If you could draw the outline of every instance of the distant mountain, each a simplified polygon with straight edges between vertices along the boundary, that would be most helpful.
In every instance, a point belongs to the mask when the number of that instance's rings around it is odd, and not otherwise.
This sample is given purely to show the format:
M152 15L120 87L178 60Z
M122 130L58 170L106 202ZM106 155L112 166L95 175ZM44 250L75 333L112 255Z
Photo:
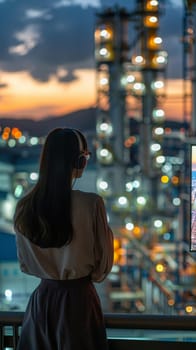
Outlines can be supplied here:
M50 131L55 128L60 127L66 127L75 128L79 129L84 132L91 132L95 133L96 127L96 108L90 108L73 112L69 114L60 116L51 116L47 118L37 121L30 119L24 119L0 118L0 127L6 127L4 126L14 127L18 127L23 131L27 131L30 135L35 136L45 136ZM182 128L188 129L190 124L181 122L169 120L165 120L165 127L169 127L173 130L178 130ZM134 118L130 118L130 129L132 134L138 134L141 121L135 120Z
M37 121L30 119L24 119L0 118L0 126L4 128L6 126L13 127L17 127L23 131L27 131L30 135L37 136L42 136L47 134L51 130L58 127L67 127L80 129L82 131L95 131L96 125L96 108L88 108L90 109L85 109L73 112L69 114L61 116L51 116L47 118Z

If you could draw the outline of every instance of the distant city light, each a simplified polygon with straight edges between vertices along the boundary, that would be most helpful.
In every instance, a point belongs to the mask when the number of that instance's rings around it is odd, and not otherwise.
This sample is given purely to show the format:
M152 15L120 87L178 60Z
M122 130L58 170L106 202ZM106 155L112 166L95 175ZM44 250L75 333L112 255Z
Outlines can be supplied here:
M133 89L137 92L144 93L145 89L145 85L143 83L137 82L135 84L134 82Z
M126 77L127 83L133 83L135 81L135 77L132 75L130 74Z
M105 39L111 38L110 37L110 33L105 29L104 29L100 31L100 36L104 38Z
M16 140L14 139L9 139L8 141L8 145L11 149L12 148L16 146Z
M127 182L126 185L126 190L127 192L131 192L133 189L133 184L131 182Z
M147 201L145 197L144 196L141 196L137 197L137 203L140 205L145 205Z
M163 175L162 177L161 175L161 182L165 184L167 184L169 181L169 177L167 175Z
M111 186L110 186L108 181L101 179L103 178L98 178L97 180L97 184L96 184L98 192L102 195L105 196L110 196L112 192L111 190Z
M105 56L108 55L108 50L105 48L101 48L99 52L101 56Z
M156 23L158 20L159 19L155 16L151 16L149 19L150 22L152 23Z
M26 137L24 135L20 137L18 141L19 141L20 144L22 144L26 142Z
M164 110L162 109L154 109L153 112L153 117L156 121L156 119L160 119L164 118L165 114Z
M164 265L160 263L158 263L155 268L156 268L156 271L160 273L164 271Z
M161 149L161 145L159 143L156 143L152 144L150 148L151 148L151 151L156 152L157 152Z
M128 224L127 222L125 226L126 228L126 229L131 231L132 229L133 231L134 225L132 222L128 222Z
M12 290L8 289L6 289L4 293L5 296L7 301L11 301L12 299L12 293L13 295Z
M30 179L33 181L37 181L39 176L37 172L33 172L31 173L30 174Z
M108 149L104 147L103 148L99 147L97 150L97 157L100 162L100 163L107 164L111 164L113 161L113 156L112 152Z
M155 44L159 44L158 45L162 43L162 38L160 37L155 37L154 40Z
M156 0L151 0L150 3L151 6L157 6L158 5L158 1Z
M174 206L180 206L181 202L181 199L177 197L173 198L172 202Z
M99 122L98 122L96 127L98 135L102 136L102 137L106 136L104 137L108 136L108 137L112 135L113 131L113 129L112 125L110 121L101 121Z
M108 188L108 182L104 181L100 181L99 185L100 189L105 190L109 189Z
M144 57L140 55L132 57L132 60L134 64L136 64L140 65L145 63Z
M39 141L38 137L31 137L30 139L30 143L33 147L33 145L37 145Z
M154 221L154 227L159 228L160 228L164 225L163 224L162 220L160 220L158 219Z
M192 313L193 309L194 308L190 305L188 305L185 307L185 311L188 313Z
M163 236L164 240L165 240L169 241L171 237L171 234L168 232L166 232L166 234L165 232Z
M107 85L109 83L108 78L101 78L100 80L100 84L103 85Z
M163 127L158 127L154 129L154 133L159 136L164 134L164 130Z
M170 172L172 170L172 166L170 162L169 164L168 162L164 164L162 168L162 171L166 173Z
M133 188L139 188L140 186L140 181L138 180L134 180L132 184L133 186Z
M126 197L122 196L118 198L118 203L123 206L124 206L128 204L128 201Z
M162 81L158 81L160 80L153 82L151 85L153 89L160 89L164 87L164 82Z
M18 184L15 189L14 192L14 194L16 198L20 198L23 192L23 190L24 190L22 185L20 184Z
M163 164L165 161L165 156L160 155L162 156L157 156L156 158L156 162L159 164Z

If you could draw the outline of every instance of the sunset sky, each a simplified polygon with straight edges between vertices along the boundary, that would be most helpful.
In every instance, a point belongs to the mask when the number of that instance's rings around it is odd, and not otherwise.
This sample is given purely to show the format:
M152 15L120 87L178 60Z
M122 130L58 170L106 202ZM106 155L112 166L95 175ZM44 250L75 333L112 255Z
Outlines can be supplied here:
M103 3L106 8L117 4L131 10L135 5L135 1L91 0L46 0L42 1L34 0L0 0L0 117L25 118L39 119L53 115L59 115L68 113L72 111L95 106L96 100L94 45L93 35L96 15L97 10L103 9ZM168 52L169 58L166 76L166 91L167 97L164 108L168 119L182 119L182 96L183 92L182 77L182 45L181 41L182 29L183 0L176 1L165 1L165 8L161 20L160 33L163 39L163 49Z

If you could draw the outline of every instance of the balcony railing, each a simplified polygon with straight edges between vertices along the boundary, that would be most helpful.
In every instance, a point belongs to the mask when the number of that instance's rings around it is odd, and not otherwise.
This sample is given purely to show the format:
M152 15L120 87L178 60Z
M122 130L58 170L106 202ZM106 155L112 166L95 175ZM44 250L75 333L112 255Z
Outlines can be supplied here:
M158 350L196 350L196 316L168 316L128 314L105 314L105 318L110 350ZM22 312L0 312L0 350L16 349L18 339L24 313Z

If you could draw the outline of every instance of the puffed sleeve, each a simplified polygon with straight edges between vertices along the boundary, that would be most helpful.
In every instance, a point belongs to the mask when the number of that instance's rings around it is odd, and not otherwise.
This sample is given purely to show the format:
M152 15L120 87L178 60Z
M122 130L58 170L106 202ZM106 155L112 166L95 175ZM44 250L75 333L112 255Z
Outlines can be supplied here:
M100 282L104 280L111 270L113 263L113 233L108 225L104 203L102 198L98 196L96 203L96 208L94 218L94 224L95 222L94 229L95 235L94 252L95 262L94 269L91 275L93 282Z

